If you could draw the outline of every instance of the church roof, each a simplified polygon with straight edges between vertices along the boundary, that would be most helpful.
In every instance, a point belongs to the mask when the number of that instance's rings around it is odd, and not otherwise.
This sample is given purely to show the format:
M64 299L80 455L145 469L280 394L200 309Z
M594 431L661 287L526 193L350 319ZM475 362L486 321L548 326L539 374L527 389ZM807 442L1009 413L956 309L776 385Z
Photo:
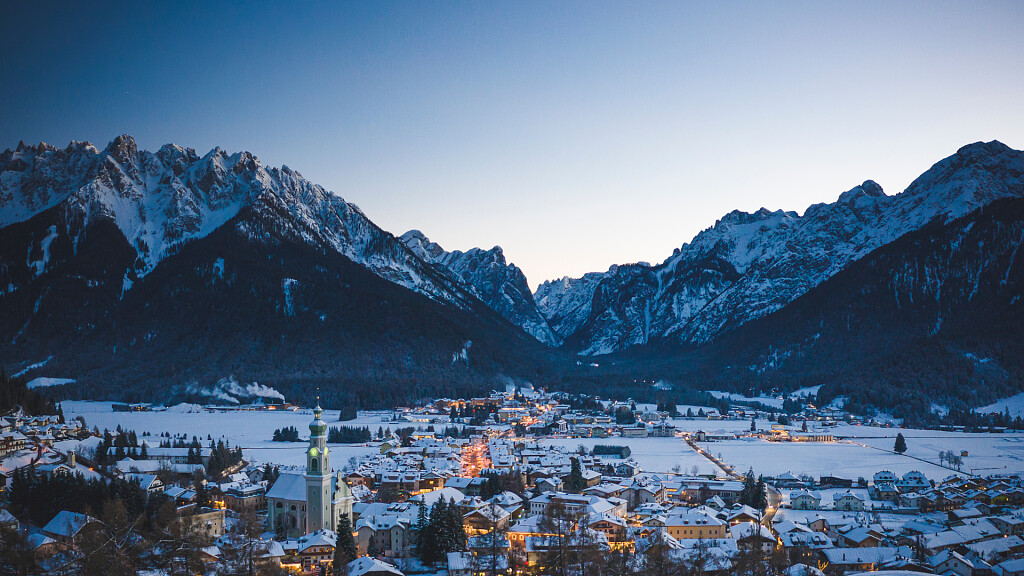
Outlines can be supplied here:
M267 494L268 499L274 498L284 500L305 502L305 480L302 474L283 472L276 481L273 486Z

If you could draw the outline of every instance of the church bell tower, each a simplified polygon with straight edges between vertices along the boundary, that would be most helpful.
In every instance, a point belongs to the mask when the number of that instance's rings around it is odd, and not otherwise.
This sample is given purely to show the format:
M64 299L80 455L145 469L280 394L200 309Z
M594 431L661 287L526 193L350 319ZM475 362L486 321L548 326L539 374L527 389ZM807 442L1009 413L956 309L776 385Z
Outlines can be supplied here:
M309 446L307 450L307 464L305 477L306 485L306 506L307 516L306 529L308 533L323 529L333 529L332 517L331 478L331 471L329 461L329 451L326 440L326 425L322 418L323 411L318 402L317 406L314 410L314 420L309 424L310 432Z

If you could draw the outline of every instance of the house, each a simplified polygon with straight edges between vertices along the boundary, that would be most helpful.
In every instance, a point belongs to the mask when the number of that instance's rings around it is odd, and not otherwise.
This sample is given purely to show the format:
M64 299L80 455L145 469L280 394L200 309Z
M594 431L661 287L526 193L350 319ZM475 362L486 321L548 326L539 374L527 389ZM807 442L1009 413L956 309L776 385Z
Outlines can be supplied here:
M834 547L832 540L823 532L795 530L780 534L779 539L791 563L802 562L817 563L820 552Z
M355 523L357 546L361 554L367 554L392 558L406 558L413 544L413 532L411 528L414 520L410 513L386 513L382 515L364 515Z
M282 563L287 567L297 568L304 572L311 572L329 565L332 561L337 538L336 533L328 530L319 530L296 539L289 539L281 543L286 556Z
M894 483L882 482L884 483L875 482L869 486L869 496L874 500L896 502L899 500L900 492Z
M884 535L876 530L867 527L857 526L845 531L840 531L837 538L841 547L855 548L872 547L878 547Z
M1002 534L1019 536L1024 535L1024 520L1014 516L1006 515L989 517L989 520Z
M920 471L910 471L904 475L901 479L896 482L896 486L901 493L914 492L920 492L932 488L931 484L925 476Z
M622 427L622 436L630 438L642 438L648 436L648 429L644 426L634 426L630 427Z
M239 513L254 512L266 509L267 504L265 488L259 484L249 484L247 485L233 486L224 492L224 500L226 508Z
M711 538L720 539L726 537L727 527L726 522L714 517L703 514L690 512L684 512L668 515L665 520L665 530L667 534L678 540L685 539L704 539Z
M822 553L830 564L841 570L850 570L871 571L877 569L878 565L893 561L897 556L898 548L893 548L873 547L869 548L832 548L823 550Z
M853 483L852 480L844 478L832 476L820 476L819 483L821 488L851 488Z
M125 480L138 482L141 488L145 490L149 494L163 491L164 485L162 481L154 474L130 473L125 475Z
M486 504L483 506L463 515L463 523L466 529L467 533L482 533L494 530L504 531L508 527L512 514L503 508L495 504Z
M0 529L7 528L15 530L19 529L19 523L16 517L14 517L7 509L0 508Z
M74 546L76 540L80 537L83 532L91 527L99 527L100 521L88 515L66 511L61 511L56 514L53 519L44 526L42 530L43 534L50 537L59 542L69 546Z
M864 510L864 497L859 494L848 491L847 492L837 493L833 495L833 507L835 510L850 511L860 511Z
M887 470L876 472L873 477L873 484L891 484L895 485L899 478L898 478L896 474Z
M731 525L747 522L760 522L762 518L762 512L747 505L735 505L733 508L727 511L727 522Z
M184 533L188 533L201 536L208 541L222 536L225 532L225 511L221 509L197 508L194 503L178 508L178 520Z
M1024 558L1019 558L1015 559L1010 559L995 565L992 568L994 573L1000 576L1024 576Z
M750 550L760 549L764 553L771 553L775 548L778 543L778 540L769 528L758 523L754 522L743 522L730 527L729 532L736 541L739 548Z
M799 490L791 493L790 497L791 503L791 508L799 510L816 510L820 509L820 504L821 496L819 492L815 491L809 491Z
M928 558L928 562L934 570L936 574L940 574L948 576L974 576L976 572L981 572L990 573L991 567L976 554L968 552L965 556L953 550L944 550L933 556Z

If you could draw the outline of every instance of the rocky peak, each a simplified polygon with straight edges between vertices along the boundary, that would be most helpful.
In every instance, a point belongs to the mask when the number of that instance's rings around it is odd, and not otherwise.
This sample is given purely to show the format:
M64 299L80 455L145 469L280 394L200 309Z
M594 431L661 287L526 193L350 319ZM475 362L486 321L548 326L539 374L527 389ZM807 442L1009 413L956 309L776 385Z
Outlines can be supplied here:
M464 285L491 308L545 344L555 346L561 343L538 309L525 277L518 267L506 261L501 246L496 246L488 250L473 248L466 251L445 251L439 244L430 241L420 230L410 230L401 236L400 240L418 257L439 267Z
M123 165L135 163L138 155L138 151L136 143L133 137L126 134L118 136L108 144L103 153L109 155Z

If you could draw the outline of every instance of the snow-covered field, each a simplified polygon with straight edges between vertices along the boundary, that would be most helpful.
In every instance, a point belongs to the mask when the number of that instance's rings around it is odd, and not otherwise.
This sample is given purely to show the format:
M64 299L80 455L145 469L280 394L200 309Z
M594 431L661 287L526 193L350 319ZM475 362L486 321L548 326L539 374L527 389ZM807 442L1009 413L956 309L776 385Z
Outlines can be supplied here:
M899 474L918 469L931 479L940 480L954 472L938 465L938 452L948 450L969 452L963 459L963 471L983 473L1024 471L1024 434L975 434L875 427L841 424L826 430L840 440L833 443L806 443L772 442L749 438L704 443L705 448L741 472L753 467L756 472L772 476L786 472L819 476L828 474L854 479L861 477L870 478L876 471L889 470ZM224 438L234 445L242 446L247 458L255 462L272 462L283 465L302 465L304 461L303 443L275 443L270 440L275 429L293 425L305 437L312 411L188 412L184 406L161 412L112 412L110 402L67 401L61 404L67 418L82 416L89 427L114 429L118 426L141 433L148 430L154 437L162 433L195 435L208 442L207 438ZM596 444L630 445L632 456L645 471L670 472L677 466L687 473L695 464L702 473L718 472L713 464L689 448L681 438L614 438L545 439L540 444L562 446L573 452L581 443L589 450ZM750 429L750 421L740 420L677 419L672 422L681 430L742 435ZM384 422L377 416L365 416L346 422L337 422L339 411L325 411L324 418L331 425L368 426L375 432L379 427L392 428L424 425L405 422ZM334 468L341 468L350 457L378 453L378 447L357 445L332 445ZM899 431L905 435L908 447L906 455L891 454L895 436ZM757 429L769 429L772 423L759 419ZM811 423L811 431L824 430L816 423ZM799 430L798 423L788 428Z
M709 460L692 450L682 438L666 437L632 438L613 437L611 438L569 438L547 439L537 442L542 446L559 446L573 452L581 443L589 452L596 444L613 445L629 445L631 452L631 458L639 464L644 472L671 472L677 465L682 472L689 473L693 466L697 466L700 474L721 473L720 469Z
M61 378L39 377L27 382L26 386L30 389L44 387L67 384L75 382L75 379Z
M188 412L182 406L159 412L112 412L111 402L66 401L60 403L67 419L83 416L88 427L115 429L118 425L127 430L133 430L140 434L145 431L156 437L165 432L199 437L205 446L208 437L227 440L234 446L242 446L246 459L252 462L270 462L285 466L302 466L305 462L305 443L283 443L270 441L275 429L290 426L297 428L301 436L308 436L308 424L313 418L311 410L283 411L209 412L202 411ZM364 418L343 422L338 422L339 410L324 410L323 419L330 426L368 426L375 434L379 427L396 428L421 425L408 422L382 422L379 417ZM379 453L379 448L374 446L331 444L333 468L339 469L352 457Z
M775 475L789 472L795 475L807 474L816 477L823 475L832 475L853 479L860 477L871 478L876 471L887 470L902 474L911 470L920 470L930 477L940 479L952 472L913 459L846 442L820 443L772 442L755 438L742 438L734 440L700 443L704 449L732 465L739 473L751 468L758 474Z
M761 396L757 397L750 397L735 393L715 391L709 391L710 394L717 398L726 398L733 401L744 402L757 402L774 408L781 409L784 401L782 398Z
M1024 392L1001 400L990 405L975 410L980 413L992 413L996 412L1001 413L1008 411L1013 418L1019 415L1024 415Z

